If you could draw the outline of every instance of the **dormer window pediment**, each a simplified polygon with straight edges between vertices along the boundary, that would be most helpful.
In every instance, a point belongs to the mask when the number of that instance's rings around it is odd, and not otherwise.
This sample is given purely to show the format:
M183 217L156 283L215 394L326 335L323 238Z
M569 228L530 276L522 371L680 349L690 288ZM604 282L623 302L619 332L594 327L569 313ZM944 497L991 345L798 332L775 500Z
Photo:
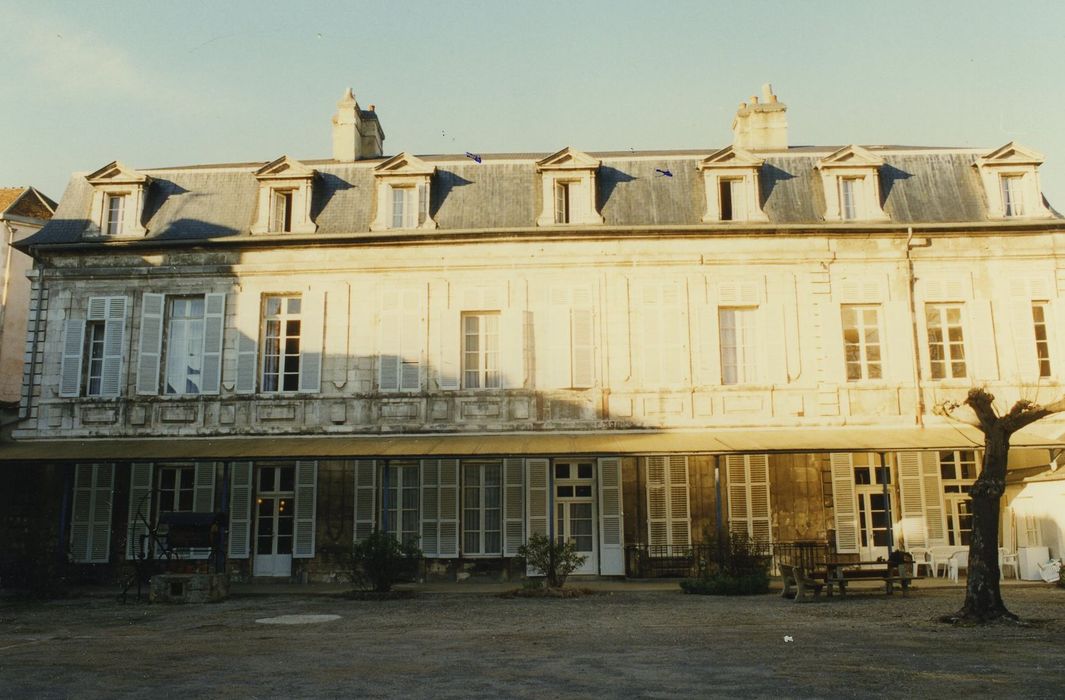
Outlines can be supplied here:
M816 166L821 175L826 207L823 217L828 222L857 221L885 221L889 218L882 210L880 197L879 168L884 164L883 159L858 145L849 145L834 152L819 161Z
M90 225L89 234L111 238L144 236L147 232L141 221L143 213L145 194L151 179L146 175L127 167L118 161L113 161L87 176L86 179L93 188L89 217Z
M761 208L759 173L764 160L741 148L729 145L700 161L699 168L703 173L706 209L702 219L704 223L733 222L766 222L768 218Z
M1044 160L1042 154L1014 142L1010 142L980 158L975 165L979 171L987 200L989 217L995 219L1038 218L1051 217L1052 213L1043 203L1038 169Z
M374 168L376 183L376 215L370 226L370 231L414 229L435 229L437 225L430 215L431 182L437 168L412 155L404 152L388 159Z
M538 226L602 224L604 220L596 208L596 174L601 162L586 153L567 147L536 162L537 171L541 176L542 196L542 208L536 222Z
M255 221L251 228L251 234L282 233L315 233L317 225L311 220L310 211L315 171L297 160L282 156L257 169L254 174L259 183L259 194Z

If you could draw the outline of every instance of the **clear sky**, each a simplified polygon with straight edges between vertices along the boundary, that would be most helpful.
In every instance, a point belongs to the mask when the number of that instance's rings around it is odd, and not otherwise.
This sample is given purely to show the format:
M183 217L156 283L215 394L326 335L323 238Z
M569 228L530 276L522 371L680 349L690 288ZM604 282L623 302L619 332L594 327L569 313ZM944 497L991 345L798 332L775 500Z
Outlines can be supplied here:
M1014 139L1044 154L1043 190L1052 204L1065 211L1065 3L979 1L867 2L759 1L458 2L211 2L0 2L5 37L0 43L0 186L31 184L58 200L71 172L93 170L116 158L135 168L214 162L268 161L282 154L308 159L331 155L330 118L345 87L352 86L361 105L375 104L386 136L385 153L552 152L568 144L583 150L717 148L731 143L730 122L738 104L769 81L788 108L791 145L891 144L996 147Z

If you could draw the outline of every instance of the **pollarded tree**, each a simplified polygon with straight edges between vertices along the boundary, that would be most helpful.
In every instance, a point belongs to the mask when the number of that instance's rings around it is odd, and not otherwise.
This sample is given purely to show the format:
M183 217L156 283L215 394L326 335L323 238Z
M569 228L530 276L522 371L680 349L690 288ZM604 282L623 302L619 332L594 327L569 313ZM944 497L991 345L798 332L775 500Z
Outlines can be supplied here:
M1004 493L1010 437L1017 431L1049 415L1065 410L1065 397L1047 405L1040 405L1026 399L1018 400L1006 414L1000 416L993 406L994 396L982 388L970 389L964 403L946 402L936 407L936 413L974 425L984 433L984 452L981 472L971 490L972 527L968 561L966 596L962 608L949 618L956 621L982 623L1001 620L1017 621L1017 617L1006 608L1001 598L998 550L1001 499ZM963 404L973 410L975 418L958 415L957 411Z

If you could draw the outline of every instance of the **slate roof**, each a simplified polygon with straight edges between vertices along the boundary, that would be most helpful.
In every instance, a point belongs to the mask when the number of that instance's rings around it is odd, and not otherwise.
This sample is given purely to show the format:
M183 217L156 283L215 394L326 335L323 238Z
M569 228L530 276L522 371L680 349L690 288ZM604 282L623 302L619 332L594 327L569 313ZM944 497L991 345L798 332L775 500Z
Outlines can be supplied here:
M50 218L57 205L50 199L31 187L16 187L12 188L0 188L0 215L5 214L15 215L46 220Z
M157 241L249 237L260 187L253 173L263 162L139 169L152 178L146 197L143 219L150 239ZM698 163L717 148L695 150L589 152L602 163L597 175L597 205L607 226L699 226L704 212L704 190ZM418 156L437 168L432 185L430 212L440 231L457 230L535 228L541 194L535 162L548 154L481 154L481 164L461 155ZM897 225L988 222L986 198L974 164L987 149L943 149L891 146L868 146L885 161L880 173L883 208L890 222ZM824 196L816 162L839 147L799 146L784 151L757 154L765 159L760 176L764 210L771 225L823 225ZM374 167L387 158L345 163L328 160L300 161L316 170L311 216L319 228L316 235L343 234L396 235L392 232L368 234L374 207ZM72 176L54 217L41 231L24 241L26 245L80 242L87 228L92 188L82 174ZM743 224L726 224L742 230Z

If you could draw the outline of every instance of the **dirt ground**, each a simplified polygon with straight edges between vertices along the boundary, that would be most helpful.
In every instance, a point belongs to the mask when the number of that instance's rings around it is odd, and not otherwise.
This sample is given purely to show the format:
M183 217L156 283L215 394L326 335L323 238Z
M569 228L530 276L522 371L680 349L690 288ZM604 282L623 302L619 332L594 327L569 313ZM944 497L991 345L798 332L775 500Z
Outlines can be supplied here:
M345 600L323 596L255 596L202 606L122 605L106 598L91 598L36 604L0 601L0 697L472 697L577 697L838 696L937 697L955 696L1058 697L1065 695L1065 590L1027 587L1005 591L1009 608L1034 624L1027 627L956 628L933 621L934 616L954 611L961 603L960 589L914 591L906 598L871 592L798 605L774 595L732 599L684 595L677 591L621 591L574 599L503 599L488 594L424 593L413 599L378 602ZM291 614L340 615L338 620L295 626L257 624L256 619Z

